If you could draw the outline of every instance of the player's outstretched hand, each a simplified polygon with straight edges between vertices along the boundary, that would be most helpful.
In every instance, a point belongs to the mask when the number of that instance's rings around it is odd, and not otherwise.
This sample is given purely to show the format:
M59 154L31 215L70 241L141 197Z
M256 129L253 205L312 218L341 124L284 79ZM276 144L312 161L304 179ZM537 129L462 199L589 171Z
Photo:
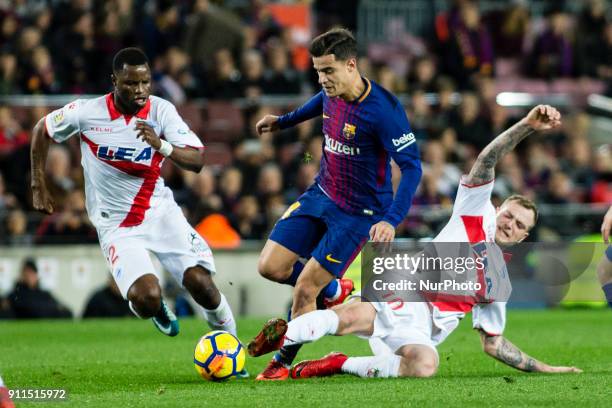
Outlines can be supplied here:
M612 229L612 206L611 206L605 215L601 226L601 231L603 239L606 244L610 244L610 233Z
M559 111L550 105L539 105L535 107L527 114L523 120L536 131L543 131L558 128L561 124L561 115Z
M136 137L141 139L152 147L157 150L161 147L161 141L155 132L155 131L151 125L144 121L137 121L135 129L138 132Z
M553 366L551 366L547 365L541 369L541 372L546 373L581 373L584 371L576 367Z
M393 241L395 234L395 229L392 225L385 221L380 221L372 226L369 232L370 236L370 240L376 242L389 242Z
M48 214L52 214L54 210L54 201L49 192L45 186L36 186L32 188L32 192L33 206L35 210L43 212Z
M256 132L260 137L263 133L272 132L279 130L278 120L278 116L272 115L267 115L256 123Z

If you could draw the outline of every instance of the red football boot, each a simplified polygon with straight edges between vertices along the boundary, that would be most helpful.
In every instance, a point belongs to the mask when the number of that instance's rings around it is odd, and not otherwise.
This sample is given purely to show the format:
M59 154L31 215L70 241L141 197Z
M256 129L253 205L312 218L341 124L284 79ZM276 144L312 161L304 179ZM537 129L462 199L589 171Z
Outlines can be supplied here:
M291 377L294 379L300 379L304 378L329 376L341 373L341 367L348 358L344 353L333 352L318 360L308 360L300 362L293 367L291 371Z
M337 299L330 301L326 299L324 300L324 304L326 308L330 308L337 305L342 304L345 300L354 290L354 283L351 279L345 278L339 279L340 290L341 292Z
M257 381L282 381L288 379L289 375L289 370L286 366L279 362L273 359L269 363L268 365L256 378Z
M271 319L267 322L265 324L262 329L258 334L247 346L248 354L253 357L260 356L279 349L283 345L284 336L287 330L287 323L285 320L276 318L277 319Z
M5 387L0 387L0 408L15 408L15 407L14 403L10 400L8 389Z

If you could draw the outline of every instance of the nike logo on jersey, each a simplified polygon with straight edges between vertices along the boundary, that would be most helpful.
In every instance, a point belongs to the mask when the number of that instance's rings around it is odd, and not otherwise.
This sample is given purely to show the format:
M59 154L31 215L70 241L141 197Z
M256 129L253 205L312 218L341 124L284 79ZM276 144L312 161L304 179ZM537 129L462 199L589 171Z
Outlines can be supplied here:
M398 152L404 149L412 144L416 141L415 136L412 132L407 134L403 134L400 138L396 139L392 139L392 142L395 147L399 147L396 152Z
M104 160L119 160L136 162L149 161L152 156L152 148L149 146L138 152L136 148L134 148L103 146L98 146L96 153L97 157Z
M328 119L331 117L329 116L324 113L322 115L323 120L324 119Z
M331 252L329 255L328 253L325 259L330 262L335 263L342 263L342 261L335 259L331 256Z
M360 155L360 151L359 147L355 147L347 145L337 140L333 139L326 134L325 135L325 150L337 154L342 154L350 156Z

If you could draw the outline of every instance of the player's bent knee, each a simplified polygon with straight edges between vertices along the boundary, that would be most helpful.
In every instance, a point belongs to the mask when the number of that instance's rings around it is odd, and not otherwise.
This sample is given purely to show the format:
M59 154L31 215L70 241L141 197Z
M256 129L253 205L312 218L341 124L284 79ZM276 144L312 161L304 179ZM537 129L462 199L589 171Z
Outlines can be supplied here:
M213 286L214 288L214 283L212 279L211 273L203 267L198 265L186 269L183 275L183 286L189 291L200 289L200 288Z
M154 316L159 310L161 306L161 289L158 284L142 285L133 284L128 293L128 300L130 300L140 316L146 318Z
M424 345L420 345L406 345L401 351L401 357L399 375L403 377L431 377L437 372L438 364L438 357L435 351Z
M434 376L437 371L437 367L436 367L435 363L429 362L424 362L415 367L413 377L425 378Z
M260 256L258 263L258 271L261 276L269 280L277 282L281 282L285 280L289 277L290 273L290 268L287 268L281 264L272 262L271 258L266 256Z

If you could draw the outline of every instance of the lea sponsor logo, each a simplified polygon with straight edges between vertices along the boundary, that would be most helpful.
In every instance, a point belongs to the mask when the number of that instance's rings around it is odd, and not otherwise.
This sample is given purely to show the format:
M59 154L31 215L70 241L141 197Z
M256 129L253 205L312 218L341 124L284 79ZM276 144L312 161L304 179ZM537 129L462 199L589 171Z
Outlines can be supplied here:
M147 147L138 152L135 148L119 147L103 146L99 146L96 152L96 156L101 159L108 160L119 160L137 162L141 162L150 160L152 156L152 147Z
M403 134L400 138L396 139L392 139L392 144L396 147L402 146L396 151L400 151L406 147L410 145L416 141L415 136L412 132L407 134Z
M359 147L350 146L343 143L337 140L333 139L326 134L325 135L325 150L337 154L342 154L351 156L360 155L360 151Z

